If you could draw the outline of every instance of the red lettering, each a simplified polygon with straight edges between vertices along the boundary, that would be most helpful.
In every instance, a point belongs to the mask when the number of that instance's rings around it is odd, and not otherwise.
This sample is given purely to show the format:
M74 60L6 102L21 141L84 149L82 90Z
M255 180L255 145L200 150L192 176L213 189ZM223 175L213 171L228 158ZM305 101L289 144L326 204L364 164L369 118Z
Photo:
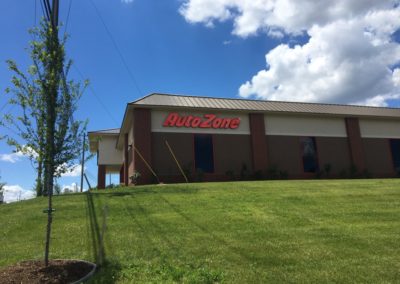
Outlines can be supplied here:
M197 128L199 126L201 122L201 118L199 117L194 117L192 121L191 127L193 128Z
M191 124L190 124L193 118L192 114L191 116L190 114L187 118L186 122L185 123L185 127L190 127Z
M183 115L182 116L177 113L173 112L168 114L168 115L163 123L163 127L171 127L202 128L225 129L235 129L239 127L240 123L240 118L222 118L218 117L214 114L204 114L203 116Z
M220 128L222 121L222 119L220 118L215 118L212 124L212 127L215 128Z
M184 126L187 119L187 117L185 116L181 117L179 117L177 121L175 126L177 127L181 127Z
M225 128L225 129L229 128L230 122L231 124L231 119L229 118L223 118L221 123L220 128Z
M170 127L175 126L176 120L177 120L179 116L178 113L170 113L165 120L163 124L164 127Z
M204 117L205 118L207 119L201 123L200 128L211 128L211 123L214 119L217 116L213 114L205 114Z
M235 129L239 127L240 121L240 119L238 118L234 118L231 120L230 127L231 129Z

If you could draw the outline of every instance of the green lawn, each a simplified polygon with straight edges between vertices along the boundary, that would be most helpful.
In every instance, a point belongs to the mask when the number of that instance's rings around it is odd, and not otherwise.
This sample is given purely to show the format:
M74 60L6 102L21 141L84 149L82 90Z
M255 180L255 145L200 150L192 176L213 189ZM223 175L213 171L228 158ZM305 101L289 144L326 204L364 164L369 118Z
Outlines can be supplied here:
M55 211L51 258L71 258L103 261L104 265L94 279L93 283L158 283L162 282L207 283L217 282L234 283L392 283L400 283L400 179L380 180L345 180L275 181L191 184L146 186L81 194L59 196L54 198ZM0 206L0 267L26 259L37 259L43 256L46 215L41 212L46 206L46 199L40 198L33 200Z

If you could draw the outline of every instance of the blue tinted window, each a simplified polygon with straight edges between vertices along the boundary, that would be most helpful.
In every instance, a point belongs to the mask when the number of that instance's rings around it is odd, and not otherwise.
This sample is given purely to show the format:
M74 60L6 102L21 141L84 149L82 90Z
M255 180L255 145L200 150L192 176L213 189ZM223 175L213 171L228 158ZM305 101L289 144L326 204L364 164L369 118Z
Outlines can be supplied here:
M194 137L195 164L196 171L198 169L199 169L206 173L214 173L213 148L212 135L205 135L195 134Z
M316 149L316 145L315 138L313 137L302 137L300 141L301 143L302 157L304 172L308 172L312 173L317 172L318 168L318 158Z
M392 156L394 167L397 172L400 172L400 139L391 139L390 142Z

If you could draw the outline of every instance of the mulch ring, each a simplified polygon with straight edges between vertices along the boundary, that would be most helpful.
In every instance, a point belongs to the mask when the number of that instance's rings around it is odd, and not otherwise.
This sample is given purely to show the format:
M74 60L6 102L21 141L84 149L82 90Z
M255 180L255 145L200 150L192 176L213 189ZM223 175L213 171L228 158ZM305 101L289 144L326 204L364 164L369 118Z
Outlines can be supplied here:
M45 268L44 261L33 260L31 261L24 261L12 266L6 267L0 270L0 284L23 284L49 283L53 284L68 283L72 283L79 280L84 277L92 271L93 267L91 264L83 261L75 260L53 260L49 261L49 266Z

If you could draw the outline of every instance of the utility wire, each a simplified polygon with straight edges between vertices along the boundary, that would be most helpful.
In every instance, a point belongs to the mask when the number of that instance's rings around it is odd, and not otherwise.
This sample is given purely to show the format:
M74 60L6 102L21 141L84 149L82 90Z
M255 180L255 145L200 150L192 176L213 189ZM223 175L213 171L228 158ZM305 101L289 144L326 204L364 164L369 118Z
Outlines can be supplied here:
M90 83L88 86L89 89L95 97L99 103L103 108L112 120L118 125L118 123L111 113L110 112L106 106L102 101L95 91L91 85ZM76 65L77 64L72 64L73 67L77 72L83 81L85 78L82 73Z
M0 109L0 113L9 103L8 100Z
M43 0L44 7L45 13L45 15L48 21L51 21L51 10L50 5L48 1L49 0Z
M65 26L64 30L64 34L68 33L67 32L67 30L69 19L70 13L73 0L70 0L69 3L69 5L67 15Z
M44 2L40 1L41 8L43 16L46 17L47 17L47 14L43 5L43 3Z
M116 50L124 66L128 73L128 74L135 86L140 95L143 96L143 93L140 88L135 77L131 71L116 42L105 22L93 0L90 0L91 3L95 9L96 13L101 21Z
M35 0L34 9L34 27L36 27L37 17L37 0Z

